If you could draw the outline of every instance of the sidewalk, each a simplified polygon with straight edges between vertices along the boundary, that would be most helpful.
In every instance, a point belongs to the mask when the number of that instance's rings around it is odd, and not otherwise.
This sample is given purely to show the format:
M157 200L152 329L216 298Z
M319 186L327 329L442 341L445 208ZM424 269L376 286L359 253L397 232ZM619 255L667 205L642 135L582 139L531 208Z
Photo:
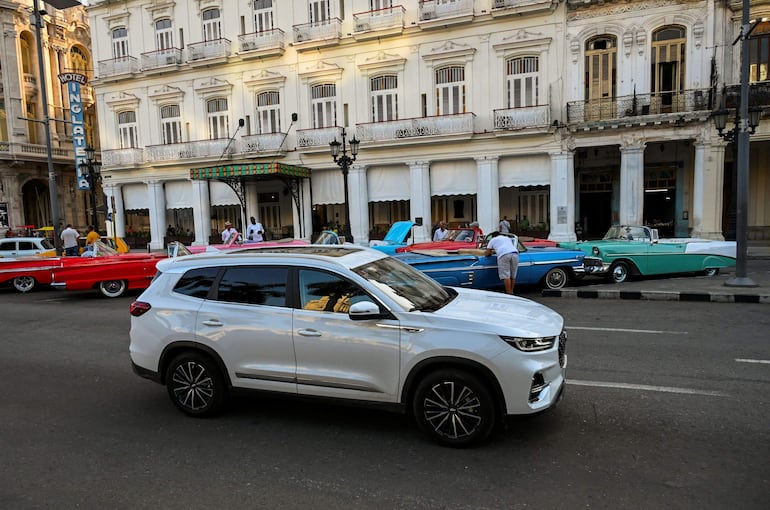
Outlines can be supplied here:
M770 245L749 245L746 276L755 283L758 287L735 287L724 285L727 281L735 277L735 268L723 270L716 277L697 276L651 277L636 279L620 284L609 283L599 278L587 276L575 286L569 286L559 290L542 290L542 296L549 297L607 299L648 300L718 302L739 303L757 303L770 304Z

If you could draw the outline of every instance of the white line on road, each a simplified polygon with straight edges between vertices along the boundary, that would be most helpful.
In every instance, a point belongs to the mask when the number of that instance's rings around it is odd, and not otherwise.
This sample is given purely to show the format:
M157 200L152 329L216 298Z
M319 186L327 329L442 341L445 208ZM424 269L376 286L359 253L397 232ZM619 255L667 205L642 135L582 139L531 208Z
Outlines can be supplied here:
M570 326L566 326L565 329L579 330L598 331L621 332L643 333L648 334L662 334L685 335L689 333L685 331L675 331L653 330L630 329L620 328L606 328L588 327Z
M715 391L698 390L683 388L633 384L623 383L613 383L597 381L567 380L567 384L582 386L599 387L648 391L696 395L726 397L729 395L723 392Z
M748 363L765 364L770 364L770 360L752 359L735 359L736 362Z

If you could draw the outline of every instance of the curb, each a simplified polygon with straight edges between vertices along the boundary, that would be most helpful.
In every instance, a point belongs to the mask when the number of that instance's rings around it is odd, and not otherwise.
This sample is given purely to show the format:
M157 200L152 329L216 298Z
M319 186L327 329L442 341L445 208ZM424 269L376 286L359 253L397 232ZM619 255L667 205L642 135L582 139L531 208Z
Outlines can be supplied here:
M737 294L723 293L693 292L657 291L633 291L611 290L590 290L572 289L550 290L545 289L540 293L544 297L581 298L596 299L646 300L663 301L680 301L736 303L770 304L770 295L762 294Z

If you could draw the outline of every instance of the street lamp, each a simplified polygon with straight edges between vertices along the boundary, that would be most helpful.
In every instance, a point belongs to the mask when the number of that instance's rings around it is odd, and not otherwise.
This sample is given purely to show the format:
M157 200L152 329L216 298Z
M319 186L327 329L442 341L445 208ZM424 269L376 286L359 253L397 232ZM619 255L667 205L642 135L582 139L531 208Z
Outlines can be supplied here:
M102 179L101 174L101 164L95 160L95 149L89 146L85 148L86 158L86 162L81 162L79 166L81 175L87 180L89 186L91 197L92 219L92 226L98 233L99 229L97 223L96 190L96 186L101 183Z
M749 49L746 43L749 36L759 23L750 23L750 0L742 0L742 22L740 34L732 44L741 43L741 59L740 76L741 80L739 108L736 112L735 125L731 130L725 132L728 114L724 109L713 113L713 118L719 135L728 141L735 141L737 148L736 240L736 276L725 282L725 286L740 287L757 287L756 283L747 276L748 232L747 233L748 213L750 134L754 133L759 122L761 110L757 109L749 109L749 87L748 83L749 69Z
M346 132L344 127L341 134L342 138L341 144L335 139L329 143L330 149L334 162L340 166L343 175L344 189L344 200L345 226L343 231L346 241L353 243L353 237L350 228L349 196L348 193L348 179L349 167L356 159L359 149L360 141L354 137L349 141L351 157L347 155L346 143Z

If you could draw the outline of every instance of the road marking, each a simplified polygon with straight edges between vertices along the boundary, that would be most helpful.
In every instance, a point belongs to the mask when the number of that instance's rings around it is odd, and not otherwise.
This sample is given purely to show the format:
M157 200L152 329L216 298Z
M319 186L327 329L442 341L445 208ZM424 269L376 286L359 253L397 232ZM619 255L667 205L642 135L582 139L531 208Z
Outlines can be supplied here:
M565 329L596 331L621 332L643 333L648 334L662 334L685 335L689 333L685 331L676 331L654 330L631 329L621 328L605 328L589 327L569 326L565 326Z
M622 383L613 383L597 381L567 380L567 384L582 386L599 387L634 390L684 394L710 396L727 397L728 394L718 391L697 390L693 389L672 387L645 385Z
M736 362L748 363L765 364L770 364L770 360L752 359L735 359Z

